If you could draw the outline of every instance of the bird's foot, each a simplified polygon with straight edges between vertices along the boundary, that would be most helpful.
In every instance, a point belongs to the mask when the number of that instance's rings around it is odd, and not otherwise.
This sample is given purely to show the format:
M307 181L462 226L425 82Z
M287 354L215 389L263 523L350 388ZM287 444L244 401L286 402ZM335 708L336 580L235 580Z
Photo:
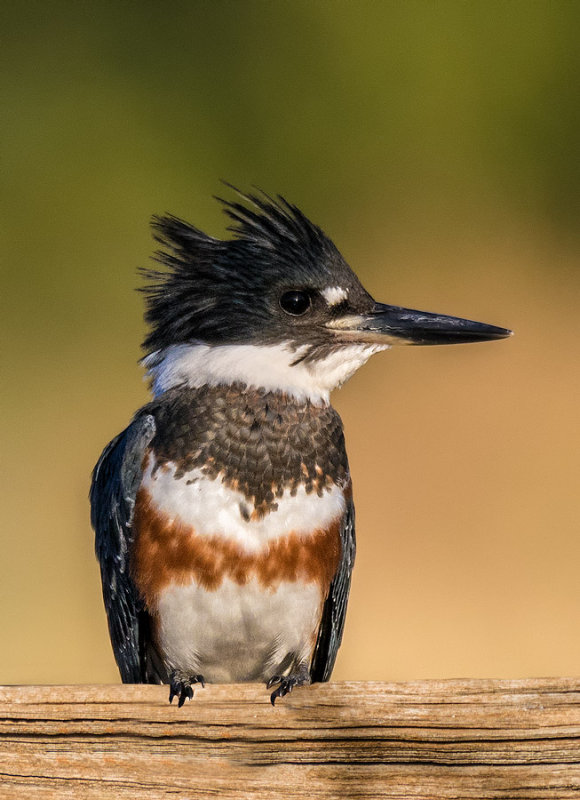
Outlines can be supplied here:
M178 697L178 707L182 707L187 699L192 699L194 695L192 685L199 683L204 689L205 685L205 681L202 675L185 676L182 672L173 671L170 676L170 687L169 702L172 703L174 697Z
M290 675L286 677L278 676L273 676L267 683L267 688L269 689L276 684L280 684L272 693L270 697L272 705L275 705L276 698L280 698L291 692L295 686L299 686L311 683L310 675L306 672L300 672L300 673Z

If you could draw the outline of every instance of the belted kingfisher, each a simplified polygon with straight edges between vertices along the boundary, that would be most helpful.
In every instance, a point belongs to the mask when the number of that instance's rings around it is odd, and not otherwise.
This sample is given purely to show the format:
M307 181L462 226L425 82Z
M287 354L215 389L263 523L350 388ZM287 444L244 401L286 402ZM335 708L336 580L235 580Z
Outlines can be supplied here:
M156 256L163 270L145 270L148 324L144 363L152 383L153 400L137 412L129 426L107 445L94 470L90 498L112 647L124 683L170 683L170 700L193 698L193 684L263 681L272 689L271 703L300 685L329 680L342 637L355 553L354 506L341 419L329 402L329 393L348 379L373 354L396 344L446 344L502 339L511 332L501 327L374 302L327 235L284 198L239 193L242 202L221 200L234 238L217 240L174 216L154 217L153 232L163 249Z

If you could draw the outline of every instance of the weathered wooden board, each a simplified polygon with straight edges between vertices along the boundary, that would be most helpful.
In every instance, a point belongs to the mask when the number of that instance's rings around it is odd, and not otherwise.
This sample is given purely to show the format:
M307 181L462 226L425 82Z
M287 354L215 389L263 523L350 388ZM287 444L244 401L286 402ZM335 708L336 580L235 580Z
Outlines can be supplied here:
M272 708L267 690L260 685L212 686L197 690L195 700L180 709L167 703L168 687L144 686L29 686L0 688L0 799L7 800L70 798L130 800L218 798L308 800L312 798L409 798L457 800L564 798L580 797L580 679L427 681L399 684L377 683L334 683L298 689Z

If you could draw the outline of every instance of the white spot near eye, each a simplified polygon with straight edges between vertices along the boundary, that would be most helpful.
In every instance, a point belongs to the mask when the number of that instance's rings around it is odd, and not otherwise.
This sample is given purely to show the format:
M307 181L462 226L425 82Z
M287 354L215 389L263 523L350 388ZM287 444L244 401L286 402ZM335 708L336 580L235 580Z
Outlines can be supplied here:
M321 293L324 298L327 302L329 306L333 306L338 304L342 302L347 299L348 295L347 290L337 286L324 288Z

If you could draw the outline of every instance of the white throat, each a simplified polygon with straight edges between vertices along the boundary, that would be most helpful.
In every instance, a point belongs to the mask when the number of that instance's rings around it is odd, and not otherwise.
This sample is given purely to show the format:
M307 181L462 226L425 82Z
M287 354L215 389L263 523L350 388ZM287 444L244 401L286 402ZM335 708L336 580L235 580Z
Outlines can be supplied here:
M142 361L152 382L152 391L157 396L177 385L185 385L192 388L198 388L205 385L228 385L238 381L249 387L286 393L302 401L308 400L317 404L328 404L330 392L343 383L376 352L387 349L387 345L354 344L340 347L325 358L306 363L293 364L305 351L305 347L294 349L287 342L276 345L228 345L212 346L200 343L173 345L161 351L156 351Z

